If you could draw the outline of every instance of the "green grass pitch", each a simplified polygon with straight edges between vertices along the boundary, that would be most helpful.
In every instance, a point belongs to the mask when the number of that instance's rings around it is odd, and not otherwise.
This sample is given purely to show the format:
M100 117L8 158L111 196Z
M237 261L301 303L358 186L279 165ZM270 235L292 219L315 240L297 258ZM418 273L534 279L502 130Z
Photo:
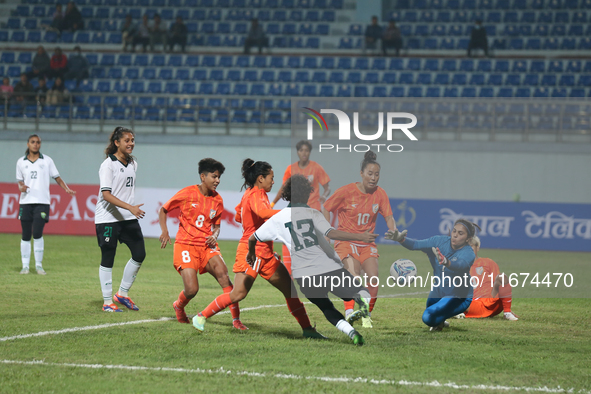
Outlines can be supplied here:
M521 318L518 322L505 321L500 317L478 320L451 320L451 329L431 334L421 321L426 294L407 298L395 297L379 299L373 314L374 329L359 329L366 339L366 347L354 347L346 336L330 325L313 305L306 305L311 320L330 340L323 341L303 339L300 328L284 306L244 310L241 320L251 329L244 334L232 328L230 314L219 315L209 320L204 333L170 319L127 325L5 340L0 340L0 392L100 392L104 393L223 392L420 392L507 392L494 387L569 389L579 392L591 391L591 309L586 298L514 298L513 309ZM172 246L161 251L157 240L147 239L147 257L129 296L141 307L140 312L103 313L98 274L100 254L95 237L45 236L45 276L37 275L32 268L30 275L19 275L20 263L19 235L0 234L0 295L0 338L78 327L174 317L172 303L182 289L182 282L172 265ZM589 270L590 253L506 251L482 249L481 256L495 259L505 272L520 272L556 262L574 268L576 276ZM259 277L248 297L241 304L241 309L285 304L282 295ZM397 246L380 246L382 270L387 271L391 262L399 258L414 260L423 275L428 269L426 257L419 252L408 252ZM200 292L187 308L189 315L197 313L222 291L210 275L199 276ZM124 245L119 247L113 274L114 290L118 287L129 252ZM220 242L222 253L231 270L237 242ZM105 368L109 365L141 367L146 369ZM334 303L342 311L342 302ZM17 364L32 361L44 363Z

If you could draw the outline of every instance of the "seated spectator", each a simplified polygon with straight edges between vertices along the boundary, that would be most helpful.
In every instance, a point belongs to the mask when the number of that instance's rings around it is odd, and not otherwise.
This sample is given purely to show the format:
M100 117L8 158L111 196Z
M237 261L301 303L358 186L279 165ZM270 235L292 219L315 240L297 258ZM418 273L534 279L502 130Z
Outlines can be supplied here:
M49 75L51 70L51 61L48 55L43 46L38 46L36 55L34 56L32 64L32 70L27 73L27 78L32 81L35 78L43 78Z
M70 31L74 32L78 30L82 30L84 27L82 16L80 12L74 2L70 1L67 7L62 26L61 31Z
M0 96L1 100L0 103L4 106L10 99L13 93L14 89L12 85L10 85L10 80L7 76L3 78L3 83L0 87ZM0 112L4 112L4 107L3 106L1 109L0 107Z
M79 85L81 80L89 77L89 63L87 59L81 54L81 50L79 46L74 47L74 53L70 57L68 61L68 70L65 74L64 77L66 80L75 79L77 83L77 87Z
M382 38L382 27L378 23L378 16L372 16L372 21L371 25L367 26L365 33L365 45L364 49L377 49L377 41Z
M471 35L470 41L468 46L467 53L468 57L471 57L471 49L483 49L486 57L488 57L488 43L486 29L482 25L482 20L476 20L475 25L472 30Z
M150 46L152 51L154 51L154 44L163 44L163 51L165 51L167 46L168 33L164 27L161 22L161 18L159 14L155 14L154 16L152 25L150 29Z
M396 25L395 21L390 21L387 29L385 29L383 34L382 41L382 49L384 56L387 56L387 48L394 48L396 51L396 56L399 56L400 50L402 47L402 39L400 29Z
M20 81L16 84L13 90L13 99L18 103L23 105L28 103L34 101L34 97L33 95L34 91L34 87L29 81L26 73L21 73L20 77Z
M61 77L56 77L54 84L47 94L47 104L54 105L59 105L65 103L69 98L69 91L64 87L63 81Z
M44 78L39 78L38 82L38 86L35 90L36 95L36 99L40 104L44 105L46 102L46 96L49 89L47 88L46 83L46 79Z
M187 40L188 31L186 26L183 22L182 17L177 16L176 21L171 27L170 32L169 43L171 53L174 49L174 47L177 43L181 46L181 50L184 54L185 51Z
M254 46L258 46L258 52L262 54L262 47L269 47L269 41L264 32L262 27L259 24L257 18L253 18L251 22L251 26L245 41L244 53L246 54L250 53L250 48Z
M127 14L124 24L122 26L121 31L122 33L123 51L127 51L128 44L133 46L134 38L138 30L138 26L134 23L133 23L131 14Z
M66 56L62 52L61 47L56 47L54 55L51 58L50 65L51 69L49 72L49 77L54 78L59 77L63 79L64 75L68 68L68 60Z
M62 9L62 4L57 3L55 8L56 8L52 18L52 21L50 25L44 24L41 25L44 29L58 33L61 33L61 30L63 25L64 15Z
M143 17L143 22L138 28L137 32L134 36L132 48L133 53L137 44L141 44L143 47L143 52L146 52L147 47L150 42L150 28L148 22L148 16L145 14Z

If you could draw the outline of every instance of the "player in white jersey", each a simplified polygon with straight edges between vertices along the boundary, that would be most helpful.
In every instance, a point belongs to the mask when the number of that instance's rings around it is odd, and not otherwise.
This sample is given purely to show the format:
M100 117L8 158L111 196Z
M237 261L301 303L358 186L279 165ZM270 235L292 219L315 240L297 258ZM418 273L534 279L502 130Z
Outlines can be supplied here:
M360 305L360 309L354 313L359 314L357 318L368 317L370 295L359 279L357 280L344 268L337 254L324 237L336 240L372 243L378 235L367 232L359 234L348 233L334 229L320 212L306 205L312 190L310 182L303 175L294 175L285 182L282 191L282 198L290 202L290 205L266 221L249 239L249 252L246 259L252 267L258 263L255 253L256 242L279 240L289 248L292 258L292 275L299 285L303 294L324 313L326 319L338 329L349 336L355 345L364 345L364 339L345 319L328 298L329 291L344 300L354 300Z
M31 235L34 240L34 249L35 263L37 274L46 275L42 265L44 250L43 228L49 220L50 200L50 178L54 179L68 194L74 195L75 191L71 190L61 178L53 161L49 156L40 154L41 140L38 135L34 134L28 137L26 154L17 160L16 169L16 177L21 194L19 202L19 217L22 229L21 249L22 269L19 274L28 274L31 250Z
M95 212L95 223L98 242L101 252L101 263L99 271L99 275L104 302L102 310L106 312L123 312L113 302L113 300L132 310L140 310L128 296L128 292L134 282L140 267L146 255L143 235L138 220L144 216L145 212L139 208L144 204L135 205L134 195L137 166L137 162L131 154L135 145L135 136L133 131L124 127L117 127L110 136L109 144L105 151L107 157L99 169L100 189ZM112 297L112 270L118 242L127 244L132 256L126 265L118 292Z

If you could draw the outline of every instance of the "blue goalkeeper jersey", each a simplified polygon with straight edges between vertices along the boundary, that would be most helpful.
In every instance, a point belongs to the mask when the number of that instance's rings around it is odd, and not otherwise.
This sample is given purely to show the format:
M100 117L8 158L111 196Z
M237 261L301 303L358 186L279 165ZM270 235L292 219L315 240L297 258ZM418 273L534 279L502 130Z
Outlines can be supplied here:
M460 249L454 250L451 245L451 236L434 236L430 238L422 240L416 240L407 238L400 244L410 250L420 250L427 254L433 269L433 276L440 278L439 286L434 286L428 298L442 298L447 297L472 298L473 294L473 288L470 283L470 269L474 262L475 256L473 249L468 245ZM450 262L450 267L441 266L432 250L432 247L438 247L441 252ZM454 277L461 277L461 286L454 286ZM456 279L456 284L460 284L460 280Z

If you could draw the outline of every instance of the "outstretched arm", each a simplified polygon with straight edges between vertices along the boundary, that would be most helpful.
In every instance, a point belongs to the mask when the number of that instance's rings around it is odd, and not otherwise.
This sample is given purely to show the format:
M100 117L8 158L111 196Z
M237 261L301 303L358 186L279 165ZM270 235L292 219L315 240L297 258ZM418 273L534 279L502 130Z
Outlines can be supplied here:
M76 193L76 192L70 189L64 181L59 177L55 178L55 179L59 186L67 193L71 195L75 195Z

